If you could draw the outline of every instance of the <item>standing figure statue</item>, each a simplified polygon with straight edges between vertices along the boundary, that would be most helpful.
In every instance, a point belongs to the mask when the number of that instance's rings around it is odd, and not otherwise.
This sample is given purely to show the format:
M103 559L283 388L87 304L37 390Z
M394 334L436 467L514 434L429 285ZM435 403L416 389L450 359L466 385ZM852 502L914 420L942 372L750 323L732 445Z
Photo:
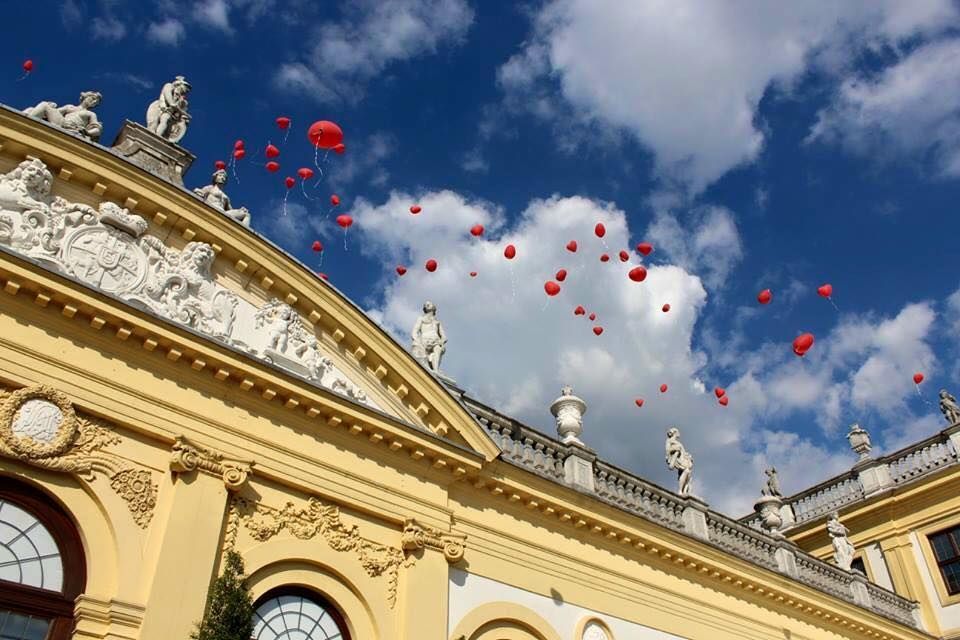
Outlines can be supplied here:
M423 304L423 314L418 319L412 331L412 355L427 364L431 371L439 373L441 359L446 350L447 337L441 323L437 317L437 307L432 302L428 301Z
M228 179L226 169L217 169L212 176L210 185L193 189L194 193L199 196L207 203L243 225L249 227L251 217L249 212L244 206L237 209L232 208L230 199L223 189Z
M842 569L849 571L855 554L855 548L848 538L849 530L839 520L838 512L833 512L826 523L827 532L831 538L834 549L834 560L836 565Z
M764 488L761 489L761 495L766 496L783 497L777 472L775 466L765 470L767 476L767 480Z
M146 116L148 129L162 138L173 143L179 142L184 136L191 117L188 112L188 102L186 98L191 89L191 85L187 82L183 76L177 76L174 80L164 85L159 98L149 105Z
M693 462L693 457L685 448L679 438L679 430L674 427L667 431L667 437L665 445L666 451L666 463L669 469L677 471L679 484L679 494L685 497L690 495L690 488L692 480Z
M24 115L46 121L67 131L75 133L97 143L104 129L93 110L102 102L102 95L95 91L85 91L80 94L79 105L67 104L59 108L55 102L47 101L41 102L35 106L23 110Z
M939 390L939 408L950 425L960 422L960 405L957 404L956 398L945 389Z

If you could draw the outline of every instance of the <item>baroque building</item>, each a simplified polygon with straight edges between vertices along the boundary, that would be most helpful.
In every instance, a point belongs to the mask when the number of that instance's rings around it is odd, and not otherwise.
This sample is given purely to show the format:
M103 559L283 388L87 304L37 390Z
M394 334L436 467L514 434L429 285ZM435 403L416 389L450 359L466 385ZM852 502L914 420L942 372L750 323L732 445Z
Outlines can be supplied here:
M543 434L477 401L437 371L447 340L426 304L412 356L331 285L249 227L249 212L231 207L215 174L211 189L188 190L183 179L194 157L180 144L187 127L186 80L178 77L149 109L147 126L127 121L110 148L98 142L90 113L0 110L0 636L13 639L185 639L203 616L208 591L230 549L242 556L256 611L254 637L355 640L926 639L930 613L914 601L924 596L867 564L867 575L827 562L822 531L784 535L719 513L689 491L694 461L672 428L666 457L681 479L676 493L602 461L590 448L585 403L566 387L552 406L559 433ZM843 513L859 549L860 521Z

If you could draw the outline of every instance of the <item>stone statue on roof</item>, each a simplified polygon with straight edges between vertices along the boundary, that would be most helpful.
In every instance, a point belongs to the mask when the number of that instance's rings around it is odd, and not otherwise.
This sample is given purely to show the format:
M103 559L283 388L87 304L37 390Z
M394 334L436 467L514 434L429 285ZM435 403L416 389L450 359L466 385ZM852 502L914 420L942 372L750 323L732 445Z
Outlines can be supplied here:
M667 437L665 445L666 453L666 463L669 469L677 471L678 475L679 494L684 497L689 496L692 479L693 463L693 458L679 439L680 432L675 426L667 430Z
M184 136L191 117L188 112L188 102L186 97L192 88L183 76L177 76L174 80L164 85L159 98L149 105L147 112L147 129L164 139L172 143L178 143Z
M213 174L209 185L192 190L207 203L243 225L249 227L251 217L249 212L245 207L233 208L229 197L223 189L227 181L227 172L223 169L218 169Z
M834 561L836 565L842 569L849 571L853 561L855 552L855 548L848 538L849 531L847 527L840 523L838 513L834 511L827 520L826 527L834 548Z
M960 405L958 405L956 398L945 389L939 390L939 408L950 425L960 422Z
M95 91L85 91L80 94L78 105L69 104L58 107L57 103L49 101L43 101L35 106L22 110L25 115L45 121L69 132L74 133L95 142L99 140L103 130L102 126L93 110L102 102L102 95Z
M427 365L429 369L435 373L439 373L441 359L446 350L447 337L441 323L437 317L437 306L428 300L423 306L423 314L418 318L411 334L412 340L411 352L414 357Z
M767 480L765 485L761 492L763 496L783 497L777 472L775 467L772 467L764 471L767 476Z

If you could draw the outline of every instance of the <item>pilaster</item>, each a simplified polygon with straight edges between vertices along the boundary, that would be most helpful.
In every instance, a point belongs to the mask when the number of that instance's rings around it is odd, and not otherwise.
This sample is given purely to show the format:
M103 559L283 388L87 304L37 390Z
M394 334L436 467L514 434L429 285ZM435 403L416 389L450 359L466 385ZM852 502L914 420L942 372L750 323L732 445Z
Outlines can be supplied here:
M908 534L901 534L880 542L882 552L886 561L896 593L921 603L920 614L923 628L930 633L935 635L939 634L939 625L931 606L917 569L912 542Z
M442 619L449 606L449 558L445 556L443 549L433 545L416 546L404 541L405 548L414 547L411 555L408 559L401 584L402 592L400 607L398 640L446 640L446 624L438 624L438 619Z

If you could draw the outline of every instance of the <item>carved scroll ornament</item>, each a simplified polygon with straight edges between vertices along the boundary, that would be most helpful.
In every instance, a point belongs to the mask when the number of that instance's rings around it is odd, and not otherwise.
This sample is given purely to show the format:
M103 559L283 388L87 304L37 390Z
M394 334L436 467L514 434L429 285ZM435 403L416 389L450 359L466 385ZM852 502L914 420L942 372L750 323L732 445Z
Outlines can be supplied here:
M225 485L229 490L234 491L241 489L248 479L252 466L250 462L233 461L225 460L222 455L190 443L182 436L178 436L172 448L170 467L175 473L184 473L199 470L221 477Z
M445 532L423 525L413 519L409 519L405 522L400 545L406 550L431 548L442 552L448 563L452 564L461 560L464 556L466 535Z

